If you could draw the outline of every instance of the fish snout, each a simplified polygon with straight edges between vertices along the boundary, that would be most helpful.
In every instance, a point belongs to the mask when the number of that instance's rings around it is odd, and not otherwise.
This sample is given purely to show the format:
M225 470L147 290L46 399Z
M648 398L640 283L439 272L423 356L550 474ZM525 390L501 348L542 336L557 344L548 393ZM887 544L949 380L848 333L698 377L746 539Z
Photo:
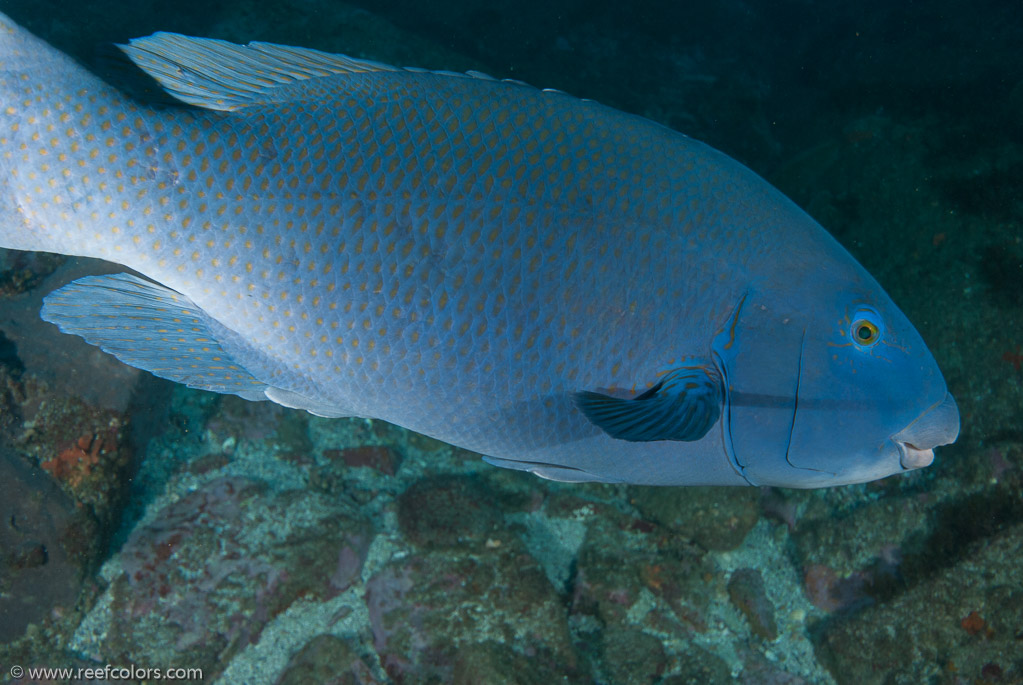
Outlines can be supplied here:
M960 420L958 408L951 394L946 393L945 399L925 412L907 427L893 437L900 451L902 467L907 470L921 468L931 464L934 458L933 447L954 443L958 436L960 427Z

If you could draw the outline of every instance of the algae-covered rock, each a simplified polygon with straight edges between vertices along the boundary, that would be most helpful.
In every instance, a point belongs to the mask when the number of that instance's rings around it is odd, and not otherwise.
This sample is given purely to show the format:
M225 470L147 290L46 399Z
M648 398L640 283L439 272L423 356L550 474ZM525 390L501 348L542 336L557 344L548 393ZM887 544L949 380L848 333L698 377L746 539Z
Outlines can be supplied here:
M775 610L773 605L767 597L762 576L758 570L749 568L735 570L729 580L727 585L729 596L732 602L745 616L754 634L766 640L773 640L777 638L778 632L774 614Z
M442 476L425 479L417 482L401 495L398 501L398 520L401 531L415 544L427 548L449 547L481 540L497 527L500 517L500 513L495 503L476 478L461 476Z
M564 671L559 665L548 660L539 660L494 641L467 644L459 649L454 661L451 681L452 685L531 685L543 683L571 682L571 679L562 679ZM578 682L586 682L580 678Z
M1000 673L998 682L1017 683L1023 681L1023 664L1020 659L1019 635L1023 634L1023 525L1018 524L987 540L979 540L960 561L884 604L869 607L849 616L833 618L816 627L817 655L840 685L869 683L984 682L992 673Z
M840 575L846 575L886 561L894 565L896 551L908 536L921 535L927 530L929 512L936 496L927 493L921 494L910 493L892 495L862 502L846 511L837 514L833 509L816 502L809 508L806 516L802 519L793 536L798 561L805 567L815 564L824 564Z
M388 675L397 682L450 682L457 676L464 677L472 663L481 664L481 668L491 669L502 663L521 663L527 656L537 673L555 673L571 682L589 682L580 668L572 644L563 604L540 565L513 536L503 536L468 550L445 552L439 550L394 561L374 574L367 583L366 597L375 648ZM497 658L489 648L478 645L496 642L511 653Z
M738 547L759 518L758 490L754 488L729 488L693 487L685 488L633 487L629 489L632 503L646 516L657 522L674 530L708 550L729 550Z
M307 685L313 683L320 685L377 685L381 682L375 678L370 667L353 646L343 639L337 636L325 634L317 636L307 643L300 651L293 655L276 685Z
M602 635L602 662L603 670L611 683L658 683L668 666L668 660L660 640L637 629L607 628Z
M713 683L726 683L732 680L731 672L728 666L722 659L711 653L692 645L688 651L680 656L678 672L664 678L659 685L707 685Z
M299 598L324 600L335 596L357 581L371 536L364 521L336 500L308 491L271 492L261 482L241 477L215 479L164 508L156 518L135 528L119 554L123 572L114 579L109 591L109 622L99 649L105 654L120 654L136 663L185 663L203 669L206 677L218 674L232 655L258 640L265 625Z
M99 541L94 520L39 470L31 468L21 457L6 449L0 449L0 644L12 643L23 634L28 626L70 611L76 603L84 578L99 550Z
M579 552L572 588L571 614L577 625L598 627L604 631L630 628L630 613L639 602L650 603L651 597L658 610L648 613L645 621L656 625L657 630L676 633L705 632L708 624L707 612L710 602L709 582L715 577L716 569L706 558L705 552L698 546L678 539L670 530L607 509L591 522Z

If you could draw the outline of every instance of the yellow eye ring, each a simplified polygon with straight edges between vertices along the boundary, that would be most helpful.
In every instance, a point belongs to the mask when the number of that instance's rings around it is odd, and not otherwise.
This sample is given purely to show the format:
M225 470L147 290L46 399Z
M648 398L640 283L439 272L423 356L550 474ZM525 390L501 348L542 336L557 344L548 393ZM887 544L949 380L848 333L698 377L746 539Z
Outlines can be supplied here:
M866 350L875 346L881 339L884 334L884 322L881 316L873 307L865 305L858 308L851 317L852 321L847 333L849 339L855 347L861 350Z
M880 336L880 332L878 326L872 322L866 319L860 319L852 323L851 332L854 341L857 345L864 346L870 346L877 342Z

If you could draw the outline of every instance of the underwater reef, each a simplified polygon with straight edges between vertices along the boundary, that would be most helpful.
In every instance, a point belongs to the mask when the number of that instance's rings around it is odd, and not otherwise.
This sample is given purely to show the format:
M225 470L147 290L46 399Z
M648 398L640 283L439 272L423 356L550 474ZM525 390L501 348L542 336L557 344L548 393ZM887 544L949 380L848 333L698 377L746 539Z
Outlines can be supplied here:
M263 40L335 51L395 64L484 72L557 88L652 118L723 150L756 170L826 226L883 285L927 340L961 409L962 435L925 469L863 485L808 491L761 488L668 488L552 482L486 465L477 455L376 420L320 418L278 406L195 391L141 373L37 319L42 296L104 265L46 255L4 254L0 289L0 665L83 668L106 664L202 668L204 680L228 683L882 683L1023 683L1023 133L1023 10L1008 3L933 3L925 7L869 1L868 8L792 1L690 6L686 3L497 2L470 8L463 2L255 3L161 5L3 1L0 11L102 73L105 63L94 45L167 30L239 41Z

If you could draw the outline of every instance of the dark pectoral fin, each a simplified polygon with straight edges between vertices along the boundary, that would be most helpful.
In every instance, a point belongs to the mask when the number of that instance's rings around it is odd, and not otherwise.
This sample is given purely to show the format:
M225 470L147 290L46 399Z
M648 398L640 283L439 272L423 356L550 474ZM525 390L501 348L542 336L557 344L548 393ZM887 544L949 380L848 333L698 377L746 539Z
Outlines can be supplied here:
M681 367L671 370L651 389L632 399L623 399L588 391L576 393L574 397L577 405L589 421L614 438L633 442L667 440L694 441L701 439L717 421L721 411L722 393L721 379L715 371L708 371L709 365Z

